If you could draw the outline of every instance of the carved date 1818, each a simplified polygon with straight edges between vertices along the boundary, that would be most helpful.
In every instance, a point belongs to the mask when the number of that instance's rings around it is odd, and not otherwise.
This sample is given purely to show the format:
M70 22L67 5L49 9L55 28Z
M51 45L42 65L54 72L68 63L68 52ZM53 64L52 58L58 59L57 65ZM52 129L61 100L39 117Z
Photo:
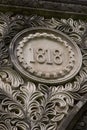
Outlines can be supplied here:
M62 56L62 52L60 50L56 49L54 50L50 49L36 48L38 49L30 48L29 49L29 50L31 54L30 64L31 63L36 63L37 62L41 64L47 63L45 64L52 64L61 65L63 61Z

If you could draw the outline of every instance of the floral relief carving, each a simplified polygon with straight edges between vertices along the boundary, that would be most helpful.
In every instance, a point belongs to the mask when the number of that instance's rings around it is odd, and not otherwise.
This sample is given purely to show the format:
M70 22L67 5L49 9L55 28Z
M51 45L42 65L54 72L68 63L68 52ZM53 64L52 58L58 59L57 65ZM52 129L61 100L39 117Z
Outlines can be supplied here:
M27 129L35 130L39 129L40 130L46 129L47 130L51 129L53 130L57 129L57 127L61 120L67 115L69 110L73 107L77 99L78 102L79 101L81 97L81 95L87 92L86 84L85 84L87 81L87 72L86 68L80 71L79 75L76 77L76 81L73 82L75 83L68 83L63 86L64 85L54 86L49 86L42 84L35 85L34 83L28 82L30 81L25 82L17 72L9 68L2 68L4 69L0 70L0 124L1 122L0 127L4 130L9 129L9 125L11 130L14 129L28 130Z
M0 38L0 129L5 130L56 130L60 122L68 113L73 107L87 91L87 53L86 36L87 23L80 21L75 21L71 19L66 20L64 19L59 20L54 18L50 19L46 19L42 17L36 16L26 16L18 15L14 16L14 15L1 14L0 19L2 21L0 24L0 33L2 34ZM56 29L61 31L66 34L75 41L78 45L82 53L82 64L83 62L81 69L77 75L75 76L73 80L63 84L59 84L55 86L48 86L44 84L35 84L29 81L28 79L26 80L21 76L20 75L13 67L10 60L8 50L11 39L20 31L26 28L31 27L35 27L38 26L43 26Z

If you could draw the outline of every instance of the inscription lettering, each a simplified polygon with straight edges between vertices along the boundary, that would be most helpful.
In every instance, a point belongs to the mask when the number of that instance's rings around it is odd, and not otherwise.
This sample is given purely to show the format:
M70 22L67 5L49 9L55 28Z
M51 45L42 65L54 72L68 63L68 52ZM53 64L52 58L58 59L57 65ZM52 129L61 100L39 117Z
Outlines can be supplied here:
M31 58L30 63L35 63L34 50L33 48L29 48L29 50L31 53Z
M55 50L53 54L54 56L54 63L58 65L59 65L63 62L62 59L62 55L60 51L59 50Z
M61 65L63 62L62 56L62 52L59 50L58 49L54 50L48 49L46 50L42 48L35 49L33 48L29 48L29 50L31 54L31 56L30 63L34 63L38 62L38 63L42 64L46 63L44 64L53 64L53 63L57 65Z
M41 63L45 63L46 59L45 56L45 52L42 48L38 48L36 51L36 55L37 53L36 58L37 62L43 64Z

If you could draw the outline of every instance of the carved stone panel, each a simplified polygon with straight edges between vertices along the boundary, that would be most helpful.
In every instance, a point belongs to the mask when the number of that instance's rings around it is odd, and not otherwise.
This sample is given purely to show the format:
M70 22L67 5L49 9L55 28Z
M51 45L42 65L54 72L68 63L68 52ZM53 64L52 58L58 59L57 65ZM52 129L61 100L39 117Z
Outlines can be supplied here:
M0 130L67 130L69 124L73 125L71 123L76 114L79 117L78 111L85 106L85 102L87 105L87 97L85 98L84 96L87 91L87 23L80 21L75 21L72 19L61 19L61 20L53 18L49 19L45 19L44 17L33 15L35 16L28 16L8 14L0 14L0 58ZM38 82L29 82L32 80ZM65 119L65 125L63 124ZM77 119L75 117L75 122Z
M72 78L77 74L81 67L82 63L82 56L80 50L76 44L68 37L59 31L56 31L51 29L41 28L41 27L39 28L27 29L19 33L13 40L10 46L10 53L11 59L14 65L22 74L35 81L41 82L44 83L62 83Z

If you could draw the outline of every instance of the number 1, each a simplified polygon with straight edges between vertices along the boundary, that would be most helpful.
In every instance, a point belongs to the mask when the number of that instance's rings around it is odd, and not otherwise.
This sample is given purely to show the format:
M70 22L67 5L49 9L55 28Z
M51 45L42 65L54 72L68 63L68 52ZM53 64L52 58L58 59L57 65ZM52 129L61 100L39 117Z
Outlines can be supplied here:
M47 64L53 64L52 61L52 57L51 50L46 50L47 54Z
M35 63L34 51L34 49L33 48L29 48L29 49L31 53L31 58L30 63Z

